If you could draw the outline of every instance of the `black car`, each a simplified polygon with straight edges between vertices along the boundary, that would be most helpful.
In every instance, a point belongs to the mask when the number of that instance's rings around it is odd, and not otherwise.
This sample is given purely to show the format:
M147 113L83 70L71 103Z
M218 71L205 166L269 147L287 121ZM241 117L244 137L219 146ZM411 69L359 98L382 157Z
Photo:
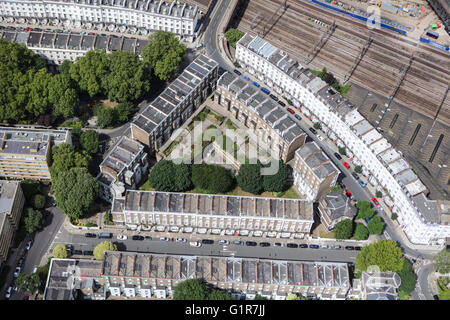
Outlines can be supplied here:
M246 241L246 245L249 246L255 246L258 244L256 242L252 241Z
M18 262L18 265L17 266L21 267L24 261L24 257L21 257Z
M362 247L358 246L355 246L354 249L358 251L361 251Z
M85 233L85 237L91 238L95 238L98 236L96 234L92 233Z
M299 244L299 248L308 248L308 245L306 244Z
M338 153L334 153L335 157L339 160L343 159L342 158L340 154Z
M346 246L345 249L348 250L354 250L356 249L352 246Z
M82 251L80 250L72 250L72 255L82 255Z
M292 243L288 243L286 246L289 248L298 248L298 244Z
M266 247L270 246L270 243L266 242L261 242L259 245L262 247Z
M202 244L213 244L214 242L214 240L206 239L202 239Z
M133 235L132 238L132 240L144 240L145 239L144 236L137 235Z
M269 95L273 100L278 101L278 97L274 96L276 95L271 94Z
M278 101L278 104L282 106L282 107L286 107L286 104L284 102L280 101Z
M145 240L152 240L152 237L150 236L145 236Z
M357 173L353 172L352 171L352 175L357 181L359 178L359 177Z
M88 250L84 250L86 251L83 251L83 255L93 255L93 251Z
M234 72L235 73L240 76L241 76L241 72L236 69L233 70Z
M317 134L317 132L314 128L310 127L309 129L313 134Z
M300 121L303 119L297 114L295 114L294 117Z

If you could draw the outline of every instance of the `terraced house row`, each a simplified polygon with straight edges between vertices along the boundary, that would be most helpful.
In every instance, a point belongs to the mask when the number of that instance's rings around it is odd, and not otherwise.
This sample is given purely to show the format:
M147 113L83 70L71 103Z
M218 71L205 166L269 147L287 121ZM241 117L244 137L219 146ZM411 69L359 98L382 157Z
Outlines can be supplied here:
M59 65L65 60L75 61L79 57L84 56L88 51L96 49L103 49L109 52L120 50L127 51L137 54L139 54L148 41L129 37L122 37L102 35L87 35L76 33L72 33L40 32L1 31L0 38L8 41L26 45L30 50L46 59L49 63Z
M25 23L25 19L44 19L55 25L64 25L69 27L72 23L75 28L84 27L85 23L96 24L105 24L111 26L110 32L121 26L140 28L151 31L163 30L171 32L189 41L193 41L198 19L198 6L180 5L174 1L170 2L147 0L53 0L49 1L23 0L0 0L0 17L7 22Z
M236 57L238 62L258 78L273 87L275 91L292 100L293 104L297 107L314 122L320 122L325 133L340 146L346 147L347 154L354 159L352 163L363 166L363 174L369 177L369 182L378 189L385 193L385 197L390 199L392 204L392 211L398 213L398 221L411 242L419 244L443 244L450 235L449 217L438 210L420 210L424 198L414 197L427 192L426 188L402 156L356 109L353 105L334 89L290 57L284 52L257 36L246 34L237 42Z
M210 256L198 256L106 251L102 261L96 261L79 259L52 259L43 300L69 300L74 299L74 292L78 289L84 290L86 298L103 299L108 291L113 296L156 298L162 299L173 296L174 288L178 283L188 279L202 279L214 286L229 291L234 298L254 299L257 294L270 299L284 300L289 293L298 293L308 297L315 297L323 299L345 299L350 288L348 268L346 263L292 261L246 258L241 258ZM96 292L92 292L93 287L97 287Z

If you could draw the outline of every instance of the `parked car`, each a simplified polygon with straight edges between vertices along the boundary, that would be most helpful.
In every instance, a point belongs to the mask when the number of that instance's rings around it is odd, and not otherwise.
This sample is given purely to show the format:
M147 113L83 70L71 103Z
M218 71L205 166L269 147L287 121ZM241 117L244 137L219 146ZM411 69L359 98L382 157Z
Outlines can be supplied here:
M82 250L73 250L72 253L72 255L82 255Z
M187 242L188 241L184 238L176 238L176 242L179 243Z
M132 238L132 240L137 240L141 241L145 239L144 236L138 235L133 235Z
M95 34L93 32L89 32L89 33L87 34L91 36Z
M204 46L203 43L201 43L195 46L197 47L194 48L198 49L202 48Z
M282 106L282 107L286 107L286 104L284 102L280 101L278 101L278 104Z
M298 244L292 243L288 243L286 246L289 248L298 248Z
M272 94L268 95L275 101L278 101L279 100L278 97Z
M343 159L342 158L340 154L336 152L335 154L334 152L334 156L339 160Z
M299 248L308 248L308 245L306 244L299 244Z
M262 242L258 244L262 247L269 247L270 245L270 243L266 242Z
M285 109L290 113L293 114L295 114L295 111L290 108Z
M350 169L350 165L346 162L344 160L343 165L348 169Z
M366 187L366 184L361 180L358 180L358 183L362 186L360 187L364 187L362 188Z
M96 234L92 233L85 233L85 237L91 238L95 238L98 236Z
M314 244L310 244L309 247L310 248L315 249L319 249L319 245Z
M227 240L219 240L218 243L224 245L228 245L230 242Z
M248 81L251 79L247 76L245 75L241 76L244 77L242 78Z
M214 240L208 239L202 239L202 244L213 244L214 242Z
M352 172L352 176L357 180L359 180L359 177L357 173L356 172Z
M152 240L152 237L150 236L145 236L145 240L149 240L148 241Z
M346 195L350 197L352 196L352 194L346 187L345 191Z
M98 237L99 239L102 238L107 238L109 239L113 237L113 234L109 232L103 232L99 233Z
M34 267L34 268L32 272L32 273L36 273L38 269L38 267Z
M376 205L380 205L379 204L378 200L374 197L371 198L372 202Z
M127 240L127 236L125 235L117 235L117 239L120 240Z
M5 295L5 299L9 299L11 296L12 289L13 289L11 285L6 291Z
M333 248L337 250L341 250L342 248L343 247L339 245L335 245Z
M255 246L258 244L256 242L252 241L246 241L246 245L249 246Z
M267 88L263 87L262 86L261 91L268 95L270 94L270 92Z
M297 114L295 114L294 117L300 121L303 119Z
M21 267L24 261L24 257L21 257L18 262L18 266Z
M17 278L21 271L21 267L16 267L15 270L14 275L13 273L15 279L16 278Z
M330 246L328 245L321 245L321 248L324 249L330 249Z
M193 247L201 247L201 243L197 241L192 241L188 243L190 244L189 245Z
M355 246L354 249L358 251L361 251L362 247L358 246Z
M170 240L166 237L160 237L160 239L158 240L163 241L168 241Z
M314 134L317 134L317 132L314 128L310 127L309 130L311 132Z
M233 72L240 76L241 74L241 72L236 69L232 70L235 71Z
M254 81L252 81L252 84L256 87L260 87L259 83L258 83Z
M356 249L352 246L345 246L345 249L348 250L353 250Z
M320 141L324 141L324 138L323 137L318 135L317 137L319 140Z
M93 251L89 250L85 250L84 252L83 250L83 255L88 255L92 256L93 255Z
M240 246L244 245L244 242L239 240L235 240L234 242L233 240L233 244L238 245L242 245Z
M32 245L33 241L31 239L26 245L26 250L29 251Z

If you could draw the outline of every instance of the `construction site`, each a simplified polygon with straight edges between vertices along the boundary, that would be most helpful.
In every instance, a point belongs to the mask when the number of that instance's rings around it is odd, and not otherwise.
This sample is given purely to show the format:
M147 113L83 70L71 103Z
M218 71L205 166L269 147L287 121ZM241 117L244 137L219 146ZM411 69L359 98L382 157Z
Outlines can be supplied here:
M450 81L450 55L448 51L441 50L417 41L412 41L402 34L388 29L369 29L365 22L346 16L338 12L322 7L307 0L240 0L237 6L229 26L252 35L258 35L297 59L299 63L313 70L321 70L325 67L343 85L353 84L346 97L356 105L369 122L380 130L394 147L402 151L417 171L421 179L430 187L430 198L448 198L448 187L450 183L450 170L449 165L450 143L448 137L450 118L450 95L448 94Z

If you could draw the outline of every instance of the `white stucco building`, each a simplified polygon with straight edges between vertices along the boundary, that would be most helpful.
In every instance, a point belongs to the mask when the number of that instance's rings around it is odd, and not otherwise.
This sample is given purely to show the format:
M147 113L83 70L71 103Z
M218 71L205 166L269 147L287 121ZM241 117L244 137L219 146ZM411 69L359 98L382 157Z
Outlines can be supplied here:
M427 190L401 154L391 146L387 140L356 110L353 105L334 89L290 57L286 53L260 38L245 34L237 44L236 55L238 62L252 74L272 87L276 91L292 101L294 105L314 122L320 122L325 133L339 146L346 146L347 154L354 158L352 163L363 166L363 174L369 178L369 182L379 190L384 191L385 195L391 197L394 203L392 211L398 213L398 220L403 230L411 242L418 244L443 244L446 237L450 237L450 226L447 219L440 219L438 211L423 211L413 197Z

